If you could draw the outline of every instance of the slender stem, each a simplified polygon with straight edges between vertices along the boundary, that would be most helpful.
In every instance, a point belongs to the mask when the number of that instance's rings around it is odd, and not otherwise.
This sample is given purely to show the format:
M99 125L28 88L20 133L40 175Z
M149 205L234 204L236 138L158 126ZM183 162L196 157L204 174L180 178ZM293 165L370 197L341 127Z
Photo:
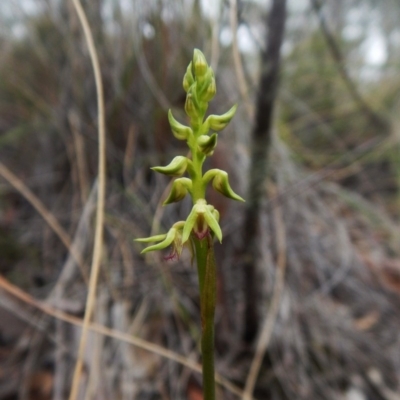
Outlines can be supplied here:
M203 174L202 170L204 161L206 156L197 150L197 137L200 135L202 127L202 122L204 118L204 115L201 115L196 121L191 120L191 124L193 131L193 135L188 142L188 147L190 148L192 155L192 162L191 169L188 171L191 179L192 179L192 199L194 204L200 199L205 198L205 186L202 180Z
M202 339L201 343L202 347L202 360L203 382L203 396L204 400L215 400L215 379L214 356L214 324L213 319L203 327Z
M201 344L202 352L203 386L203 394L204 400L215 400L215 379L214 356L214 319L216 299L216 266L214 254L214 249L211 235L201 240L193 238L195 246L200 290L201 308L202 334Z

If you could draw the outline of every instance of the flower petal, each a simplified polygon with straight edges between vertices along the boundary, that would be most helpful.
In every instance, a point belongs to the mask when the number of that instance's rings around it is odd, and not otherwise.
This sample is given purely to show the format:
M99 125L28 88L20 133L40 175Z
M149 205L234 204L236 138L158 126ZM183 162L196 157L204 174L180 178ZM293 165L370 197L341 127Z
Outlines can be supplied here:
M157 235L146 238L139 238L133 240L139 242L144 243L155 242L164 240L166 238L167 234L159 234L161 235Z
M144 254L151 251L154 251L163 249L171 245L174 240L176 234L176 230L175 228L171 228L165 236L165 239L161 242L154 245L148 247L143 250L142 250L141 254Z
M219 224L216 218L213 213L214 207L210 206L208 206L204 215L204 217L207 223L218 239L221 244L222 241L222 232Z
M191 231L192 231L197 219L196 205L194 205L189 215L186 220L183 228L182 239L182 243L184 244L189 238Z
M231 187L228 180L228 175L226 171L220 170L216 170L218 171L215 175L212 185L215 190L219 192L225 196L234 200L244 202L245 200L234 192Z

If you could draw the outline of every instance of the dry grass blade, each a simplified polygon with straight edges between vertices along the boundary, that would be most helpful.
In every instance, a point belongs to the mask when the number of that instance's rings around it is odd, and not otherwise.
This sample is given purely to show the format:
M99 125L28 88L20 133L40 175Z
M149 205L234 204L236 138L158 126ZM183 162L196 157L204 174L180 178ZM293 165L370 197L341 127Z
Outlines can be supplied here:
M76 400L83 363L83 355L86 345L90 321L94 308L97 282L100 268L100 264L103 242L104 209L105 199L106 177L106 168L105 164L106 160L105 125L104 99L102 82L99 62L92 35L85 13L79 0L72 0L84 32L84 35L87 43L94 72L97 93L98 113L98 129L99 151L98 182L98 194L96 216L96 223L93 255L85 313L81 339L80 341L77 360L74 373L69 400Z

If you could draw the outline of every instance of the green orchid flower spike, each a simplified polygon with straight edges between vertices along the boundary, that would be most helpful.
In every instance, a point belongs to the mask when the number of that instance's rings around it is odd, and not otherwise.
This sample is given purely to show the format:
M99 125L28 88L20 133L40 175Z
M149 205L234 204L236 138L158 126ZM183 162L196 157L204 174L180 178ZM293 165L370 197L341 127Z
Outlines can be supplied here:
M208 184L212 182L212 187L226 197L239 201L245 201L233 191L229 183L227 172L217 169L212 169L203 174L203 164L207 157L212 156L217 145L218 132L225 128L233 118L237 108L236 104L222 115L210 115L206 118L208 104L214 97L216 93L216 85L214 73L200 50L195 49L192 60L189 64L183 79L183 88L187 94L184 108L189 120L189 126L177 121L169 109L168 117L172 132L176 139L186 141L191 153L191 157L179 156L175 157L169 165L153 167L154 171L173 177L179 177L173 182L169 195L163 204L165 205L182 200L188 194L192 197L193 207L186 220L175 223L166 234L135 240L144 243L158 242L144 249L142 253L161 250L172 246L171 252L165 259L177 259L181 254L183 247L187 246L196 259L199 278L202 324L203 382L204 400L215 400L214 363L214 320L216 281L216 272L214 253L214 236L222 243L223 234L219 222L219 213L212 205L207 203L205 196Z

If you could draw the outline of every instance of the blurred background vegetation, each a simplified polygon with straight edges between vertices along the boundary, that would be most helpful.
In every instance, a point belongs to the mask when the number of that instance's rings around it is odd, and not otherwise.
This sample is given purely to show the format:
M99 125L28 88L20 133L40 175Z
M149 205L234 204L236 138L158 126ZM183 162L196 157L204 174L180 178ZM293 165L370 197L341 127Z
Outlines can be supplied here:
M272 123L266 129L265 158L269 166L259 179L263 190L257 211L258 228L249 235L246 226L246 206L233 204L211 191L208 198L220 211L225 243L217 248L219 289L216 321L217 371L240 388L244 387L254 355L260 354L260 339L266 350L254 393L256 399L374 399L400 400L400 296L400 153L399 132L400 6L395 0L288 0L278 75L272 77L274 90L271 100ZM256 117L264 113L259 100L265 88L259 78L268 66L267 50L277 34L269 16L279 0L147 0L83 0L100 58L105 94L107 134L107 190L105 236L95 322L143 338L198 362L200 326L196 273L186 253L177 263L165 263L162 254L140 257L141 246L132 239L164 232L177 219L185 219L191 205L187 202L161 208L169 180L150 171L151 165L164 165L187 148L172 137L166 117L169 108L184 122L182 78L195 46L203 51L216 72L218 94L210 106L210 113L223 113L235 102L240 106L232 124L220 135L218 147L208 166L228 170L234 189L252 204L250 187ZM45 304L82 318L92 253L97 171L97 109L95 85L87 47L72 2L55 0L9 0L0 4L0 275ZM64 399L68 396L80 330L49 316L8 294L0 287L0 399ZM185 366L116 339L92 334L86 356L84 384L90 399L201 399L200 375ZM252 248L252 275L243 267L248 249ZM222 385L219 399L241 398ZM61 228L61 236L47 220L54 218ZM249 334L248 312L254 316Z

